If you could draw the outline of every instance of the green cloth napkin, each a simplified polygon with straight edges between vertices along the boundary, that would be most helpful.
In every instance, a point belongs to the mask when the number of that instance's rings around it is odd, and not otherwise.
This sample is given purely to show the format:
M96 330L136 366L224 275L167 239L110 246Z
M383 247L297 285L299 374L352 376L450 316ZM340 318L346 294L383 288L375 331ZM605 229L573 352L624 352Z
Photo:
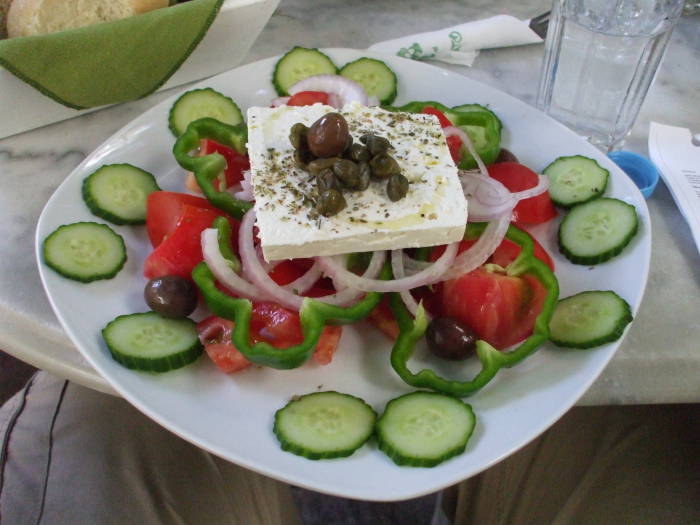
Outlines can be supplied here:
M133 100L146 96L161 87L192 52L204 36L219 10L224 0L195 0L121 20L45 35L0 40L0 65L47 96L71 108L82 109Z

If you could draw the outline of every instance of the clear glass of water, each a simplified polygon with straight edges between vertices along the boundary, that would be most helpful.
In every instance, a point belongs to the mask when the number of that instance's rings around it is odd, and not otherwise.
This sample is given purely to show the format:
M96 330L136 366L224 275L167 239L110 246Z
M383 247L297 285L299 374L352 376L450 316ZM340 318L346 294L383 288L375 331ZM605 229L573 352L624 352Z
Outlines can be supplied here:
M607 151L621 147L633 124L656 72L673 29L683 9L684 0L554 0L545 46L545 53L537 100L538 107L586 138L600 149Z

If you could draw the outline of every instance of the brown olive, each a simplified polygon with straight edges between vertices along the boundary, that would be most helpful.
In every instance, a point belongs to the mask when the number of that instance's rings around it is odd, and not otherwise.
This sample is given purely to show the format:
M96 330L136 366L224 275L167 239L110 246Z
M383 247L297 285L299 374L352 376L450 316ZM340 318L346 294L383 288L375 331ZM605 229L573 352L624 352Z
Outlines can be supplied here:
M146 285L144 291L144 297L146 302L151 309L164 317L175 318L184 318L191 314L197 306L198 297L196 288L193 282L180 276L171 275L151 279Z
M368 149L360 144L353 144L349 150L348 157L352 160L356 162L365 162L370 161L371 155Z
M329 113L324 115L311 125L306 135L309 148L312 153L317 157L321 158L338 156L342 154L348 143L349 132L347 122L343 116L338 113Z
M300 123L295 123L292 127L290 131L289 139L294 149L299 149L305 144L306 140L306 135L309 129L304 124Z
M317 173L316 178L317 186L319 194L321 194L327 190L332 189L336 190L340 192L342 188L338 180L331 169L327 168Z
M432 353L442 358L453 360L464 360L475 352L477 336L472 329L457 319L450 317L436 317L429 324L426 333L426 337L428 346Z
M385 153L380 153L372 158L369 163L372 172L372 176L376 178L383 179L390 177L391 175L400 173L400 167L394 158Z
M391 146L390 142L385 138L381 137L371 134L366 134L360 137L361 142L365 144L371 155L373 156L377 155L381 153L385 153Z
M338 157L331 157L329 158L316 159L308 163L307 169L310 174L316 176L325 169L332 168L334 164Z
M353 189L359 185L359 166L354 162L347 159L337 159L333 165L333 172L338 179L347 187Z
M318 212L322 215L328 217L336 214L346 207L346 202L341 192L333 189L326 190L319 196L316 207Z
M401 174L395 174L390 176L387 185L387 194L389 198L393 203L405 197L408 191L409 183L406 177Z
M517 156L505 148L501 148L500 152L494 162L494 163L507 162L519 162Z
M368 188L370 184L371 174L371 170L367 162L358 162L359 174L359 184L355 189L360 191L364 191Z

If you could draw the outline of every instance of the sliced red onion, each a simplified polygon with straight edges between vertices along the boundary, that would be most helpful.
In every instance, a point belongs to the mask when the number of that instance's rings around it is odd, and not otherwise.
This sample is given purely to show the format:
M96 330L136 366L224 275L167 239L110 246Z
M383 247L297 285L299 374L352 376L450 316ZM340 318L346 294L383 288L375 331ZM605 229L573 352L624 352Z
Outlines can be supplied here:
M392 270L395 278L400 279L405 277L404 264L404 255L403 250L393 250L391 253L391 260ZM419 305L413 296L410 290L401 290L400 296L406 307L412 315L416 316L418 311Z
M543 193L548 190L549 184L549 178L546 176L538 175L538 184L531 188L518 192L512 193L512 197L517 201L526 199L537 196Z
M287 103L291 97L287 96L285 97L280 97L274 98L271 102L271 106L274 107L279 107L287 104Z
M475 244L467 250L463 252L456 257L452 266L443 276L443 280L453 279L472 271L484 264L500 244L505 236L507 232L510 222L510 214L508 213L489 223Z
M264 298L260 290L233 271L220 251L218 239L218 230L211 228L203 230L201 237L201 245L205 262L218 281L237 296L259 300Z
M480 157L467 133L455 126L444 127L443 130L446 138L453 136L457 136L461 140L475 160L482 174L488 177L488 172L485 165Z
M378 98L374 95L369 95L368 97L368 101L367 105L370 106L376 106L380 105L380 102Z
M461 185L469 203L469 222L487 222L498 218L506 213L511 212L516 202L509 190L500 181L473 171L468 172L460 171L459 176Z
M368 279L357 275L347 270L337 256L326 256L317 258L321 263L325 274L341 285L364 291L397 292L408 290L437 282L451 265L455 258L459 243L449 245L443 254L429 267L410 276L391 280Z
M301 80L295 84L289 89L289 93L293 95L302 91L320 91L337 95L339 100L337 102L340 108L351 102L357 102L366 106L368 103L368 98L366 92L360 84L345 77L338 75L315 75Z
M250 170L243 171L243 178L240 183L240 190L233 193L234 197L240 200L253 201L254 197L251 179L251 174Z
M306 293L322 276L322 271L320 265L317 261L314 261L313 265L300 277L283 287L299 295Z
M342 109L343 105L342 99L339 95L332 93L330 93L328 97L327 105L328 105L336 109Z
M260 245L256 245L255 248L258 259L260 263L264 269L266 273L270 273L281 261L271 261L269 262L265 261L262 250L262 248Z

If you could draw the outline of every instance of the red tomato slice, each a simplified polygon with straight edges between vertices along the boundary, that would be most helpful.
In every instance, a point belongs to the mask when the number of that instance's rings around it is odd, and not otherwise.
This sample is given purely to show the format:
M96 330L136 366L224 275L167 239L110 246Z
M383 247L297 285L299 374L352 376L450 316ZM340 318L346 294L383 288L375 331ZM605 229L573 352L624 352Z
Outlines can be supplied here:
M254 302L250 323L250 334L251 344L263 341L277 348L283 349L300 343L304 340L298 313L287 309L275 303L267 302ZM239 370L250 364L240 352L236 349L231 340L233 322L213 316L199 323L197 327L198 332L207 353L217 366L225 372L231 372ZM314 360L321 365L330 363L337 348L342 332L342 326L326 326L323 331L313 355Z
M463 144L460 138L456 136L451 136L446 139L446 142L452 158L455 163L459 163L462 155L462 148ZM431 106L428 106L423 109L422 113L436 116L438 119L442 128L449 127L453 125L449 119L439 110Z
M213 208L203 208L184 204L176 227L172 233L168 235L146 259L144 266L144 276L149 279L166 275L177 275L187 278L191 278L191 272L196 265L203 260L201 248L201 232L210 227L214 219L219 216L226 216L223 212ZM239 224L235 219L228 218L232 228L232 242L235 247L237 243Z
M249 159L247 155L243 155L231 148L216 142L210 139L202 139L201 143L200 152L201 157L213 153L219 153L225 158L227 165L225 170L226 182L228 188L243 180L243 172L250 169ZM214 184L215 188L219 189L219 181L215 179Z
M182 214L184 206L187 205L211 210L215 210L206 199L182 193L163 191L157 191L150 194L147 199L147 215L146 226L149 238L153 247L157 247L164 239L172 234L175 229Z
M299 259L285 260L278 263L269 274L273 281L282 286L290 283L302 276L313 265L313 259L307 259L301 258ZM318 281L303 295L310 297L319 297L335 293L335 290L330 279L323 278Z
M422 111L423 114L435 115L438 119L442 128L453 126L451 122L445 115L445 114L436 108L431 106L426 106Z
M399 331L398 323L394 317L389 305L387 296L384 296L379 304L372 311L366 319L388 337L389 339L394 340L398 337Z
M489 175L503 184L510 192L517 192L532 188L537 185L538 179L537 174L525 166L515 162L504 162L494 164L488 167ZM520 201L515 208L513 214L513 221L516 225L537 224L546 222L557 216L557 212L550 199L548 192Z
M287 103L290 106L307 106L319 103L327 105L329 101L329 93L318 91L302 91L290 97Z

